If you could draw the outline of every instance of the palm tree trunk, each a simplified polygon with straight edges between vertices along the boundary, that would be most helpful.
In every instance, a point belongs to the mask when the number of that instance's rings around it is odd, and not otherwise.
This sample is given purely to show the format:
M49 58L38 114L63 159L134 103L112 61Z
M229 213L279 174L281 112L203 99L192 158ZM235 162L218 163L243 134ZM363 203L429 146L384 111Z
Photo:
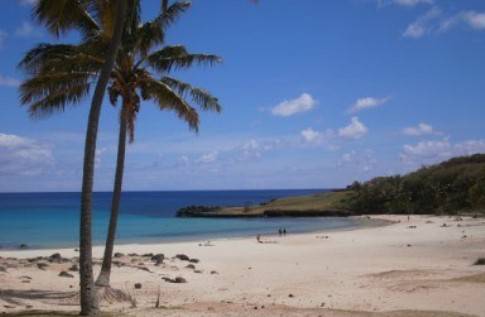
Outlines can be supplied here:
M117 161L116 166L115 179L112 200L110 219L104 254L103 261L100 273L96 281L96 286L105 287L110 287L110 278L112 262L112 258L117 225L122 188L124 170L125 158L127 127L127 107L125 102L123 100L123 104L120 117L120 122L118 146Z
M92 195L94 171L97 134L99 122L101 107L107 85L114 63L121 40L124 23L126 8L126 0L119 0L117 4L117 13L114 32L111 41L109 49L107 52L106 59L100 74L93 97L90 109L86 134L84 156L82 187L81 200L80 225L80 257L79 261L80 271L80 295L81 315L95 315L99 310L94 287L92 264L92 236L91 232L92 210Z

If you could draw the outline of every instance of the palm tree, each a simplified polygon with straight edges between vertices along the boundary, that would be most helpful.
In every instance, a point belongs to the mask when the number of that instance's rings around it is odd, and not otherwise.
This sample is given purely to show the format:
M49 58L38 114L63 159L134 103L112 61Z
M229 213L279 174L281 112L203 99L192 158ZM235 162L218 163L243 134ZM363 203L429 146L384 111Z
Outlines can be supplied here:
M104 259L101 272L96 284L100 286L108 286L122 183L126 141L126 136L133 142L135 121L141 105L141 100L150 100L155 102L160 110L172 110L194 130L198 131L199 121L198 112L191 105L187 98L205 110L221 111L218 100L205 90L195 87L167 75L174 70L190 67L194 64L213 64L221 61L216 55L200 54L191 54L181 45L171 46L163 45L166 28L174 22L179 15L188 9L189 2L175 2L153 20L141 24L138 1L132 0L129 6L129 14L126 21L120 50L110 75L108 91L111 103L115 105L121 98L120 123L118 154L114 189L110 221ZM21 86L21 102L28 105L30 113L35 116L49 114L56 111L63 111L66 105L78 103L88 92L93 79L105 62L103 51L105 46L101 37L86 38L80 45L52 45L42 44L28 53L19 65L31 75ZM100 29L109 27L102 24L104 10L96 9Z
M168 8L168 1L164 0L160 14L155 20L141 25L135 16L132 22L136 27L126 32L126 41L119 56L117 64L112 74L112 81L109 88L110 101L115 106L119 97L122 101L122 106L120 112L118 150L110 219L103 261L100 273L96 282L96 286L109 287L113 252L121 195L124 169L126 141L128 133L130 142L134 141L135 120L140 107L140 100L151 100L156 102L161 110L170 109L175 111L182 120L186 121L191 129L197 130L199 125L198 112L184 99L189 95L193 102L200 105L203 110L212 110L217 112L221 110L218 100L206 91L175 79L166 75L174 68L181 67L185 68L191 66L194 62L212 64L221 60L216 55L196 54L189 54L183 46L167 46L152 52L152 48L162 43L168 20L173 20L191 5L187 2L176 2ZM157 73L161 76L162 80L157 80L153 77Z
M56 76L51 77L53 86L57 81L58 87L33 88L29 93L25 90L30 85L35 84L36 73L39 72L38 85L49 81L40 77L57 68L53 65L43 65L42 60L48 59L49 52L55 52L58 61L63 59L62 51L73 49L66 45L46 45L33 50L43 56L38 59L31 51L21 63L31 73L34 83L25 82L22 88L22 102L31 104L30 110L33 115L50 112L63 109L65 104L69 102L75 102L88 93L89 87L84 87L77 85L72 81L75 77L80 80L99 76L91 104L86 133L84 156L80 220L80 293L81 315L93 315L97 313L98 307L94 289L92 265L92 244L91 229L92 207L92 195L97 134L101 107L105 92L121 40L127 4L127 0L109 1L101 2L94 0L67 0L61 1L39 0L34 8L34 17L58 38L60 34L72 29L80 31L85 43L92 42L96 40L106 48L103 61L100 68L88 75L77 73L76 67L66 67ZM106 28L95 15L102 7L103 17L110 27ZM68 88L63 95L62 90L62 77L72 80L64 88ZM58 64L57 69L63 69Z

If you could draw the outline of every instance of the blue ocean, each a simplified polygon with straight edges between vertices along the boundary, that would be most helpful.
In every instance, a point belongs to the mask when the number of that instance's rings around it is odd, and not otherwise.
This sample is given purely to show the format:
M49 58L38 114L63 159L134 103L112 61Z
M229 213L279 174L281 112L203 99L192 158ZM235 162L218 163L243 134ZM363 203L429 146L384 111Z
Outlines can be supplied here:
M147 192L123 192L118 229L117 243L144 243L179 240L206 240L210 239L275 233L279 228L284 227L291 233L352 227L357 225L354 220L345 218L268 218L246 219L211 219L175 218L177 209L190 205L207 205L236 206L260 203L271 199L289 196L312 194L323 190L239 190L237 191L169 191ZM79 227L79 211L80 193L0 193L0 247L4 249L18 248L21 244L25 244L30 248L72 247L77 246ZM104 243L109 216L111 193L105 192L96 192L93 198L93 244L100 245Z

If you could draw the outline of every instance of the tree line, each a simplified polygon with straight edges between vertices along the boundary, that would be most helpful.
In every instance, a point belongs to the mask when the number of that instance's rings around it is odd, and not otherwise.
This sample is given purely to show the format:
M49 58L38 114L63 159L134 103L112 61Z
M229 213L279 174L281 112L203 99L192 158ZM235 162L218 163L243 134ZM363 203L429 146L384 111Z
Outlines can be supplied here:
M483 212L485 208L485 154L477 154L469 156L456 157L436 165L421 168L416 171L403 176L378 177L363 183L355 182L346 188L354 193L344 202L348 209L360 213L373 213L454 214L460 212Z

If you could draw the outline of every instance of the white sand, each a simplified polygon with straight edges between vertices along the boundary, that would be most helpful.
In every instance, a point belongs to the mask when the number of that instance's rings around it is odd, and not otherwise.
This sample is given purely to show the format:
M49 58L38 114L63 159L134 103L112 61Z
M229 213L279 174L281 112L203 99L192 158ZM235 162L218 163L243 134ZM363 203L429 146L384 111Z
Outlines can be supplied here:
M168 258L163 266L154 266L147 257L144 262L150 273L134 267L114 267L111 281L114 287L130 291L137 299L137 309L131 310L128 303L112 305L103 303L104 310L123 310L131 315L176 316L226 316L253 315L257 313L262 316L271 315L318 316L328 308L356 311L382 312L398 310L447 311L485 316L485 267L472 265L477 258L485 256L485 220L467 218L459 222L451 218L412 216L410 223L404 216L385 216L384 218L401 222L389 226L328 233L323 232L262 238L275 243L258 244L255 238L219 240L212 241L213 246L199 246L204 241L143 245L119 245L115 251L125 253L163 253L167 258L182 253L201 261L195 265L200 273L184 267L189 263ZM28 267L20 263L17 268L7 268L7 273L0 273L0 311L18 311L26 308L76 310L76 298L63 298L78 289L77 272L74 278L57 277L59 272L68 268L72 263L52 264L45 270L39 270L35 264ZM0 251L0 266L7 264L6 257L26 258L49 255L58 251L65 257L73 257L78 254L72 249L51 250ZM154 305L159 287L161 291L161 304L175 309L147 310ZM173 284L160 280L164 277L181 276L188 280L186 284ZM142 261L126 257L119 259L136 267ZM93 251L96 257L102 256L102 248L96 247ZM137 282L142 283L142 289L134 290L133 285ZM56 297L44 291L56 291ZM33 279L28 282L24 282L26 275ZM446 222L450 227L439 227ZM34 294L29 290L42 290ZM407 226L417 226L413 230Z

